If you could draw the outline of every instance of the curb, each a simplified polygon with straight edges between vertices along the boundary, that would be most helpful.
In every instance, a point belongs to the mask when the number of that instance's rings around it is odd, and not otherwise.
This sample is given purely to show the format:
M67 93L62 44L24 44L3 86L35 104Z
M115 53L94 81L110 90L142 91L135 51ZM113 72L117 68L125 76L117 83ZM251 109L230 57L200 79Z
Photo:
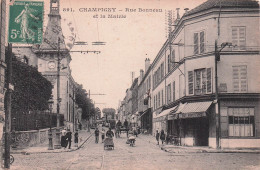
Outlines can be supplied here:
M253 150L216 150L200 149L195 149L191 147L186 148L175 146L177 147L166 148L160 146L159 148L164 151L170 153L247 153L256 154L260 154L260 150L255 151ZM158 145L156 144L150 140L148 139L149 140L142 138L144 139L140 139L143 140L153 145L157 145L156 146ZM178 152L171 151L175 149L179 149L184 150L179 152L177 151Z
M41 151L37 152L29 152L23 151L11 152L11 154L19 154L28 155L32 154L47 153L59 153L68 152L72 152L80 149L88 140L93 134L94 133L90 133L90 135L81 143L83 144L81 144L76 148L68 150L61 150L61 149L56 152L54 149L54 152Z

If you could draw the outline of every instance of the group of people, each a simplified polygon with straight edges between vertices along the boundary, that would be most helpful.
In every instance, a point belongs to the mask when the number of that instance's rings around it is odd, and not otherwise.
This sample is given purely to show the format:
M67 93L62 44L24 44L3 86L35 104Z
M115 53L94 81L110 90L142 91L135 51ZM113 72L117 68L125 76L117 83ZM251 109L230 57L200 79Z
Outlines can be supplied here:
M61 133L61 145L65 150L68 146L68 149L71 149L72 135L72 131L71 133L70 129L66 129L66 128L62 130ZM75 147L79 146L78 145L78 139L79 135L78 134L78 130L76 130L76 132L74 134L74 139Z
M157 145L159 145L159 140L161 140L161 142L163 145L166 140L166 135L164 131L165 130L161 130L160 134L158 130L156 130L156 135Z
M105 131L102 127L101 134L102 142L102 144L105 138L105 133L106 135L106 137L110 137L110 138L114 137L114 133L111 129L110 127L109 129L106 133ZM95 143L99 143L99 136L100 132L98 128L96 127L94 132L95 136Z

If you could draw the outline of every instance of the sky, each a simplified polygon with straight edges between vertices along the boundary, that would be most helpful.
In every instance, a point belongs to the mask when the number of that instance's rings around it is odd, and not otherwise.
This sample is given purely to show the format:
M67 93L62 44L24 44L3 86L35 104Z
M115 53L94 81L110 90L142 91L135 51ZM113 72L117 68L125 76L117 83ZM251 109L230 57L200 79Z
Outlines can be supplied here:
M100 108L101 110L106 107L117 109L120 101L125 97L126 89L131 87L132 79L131 72L134 72L135 78L140 75L140 69L144 69L145 59L149 57L152 63L157 54L166 40L166 30L167 26L165 14L165 10L174 10L173 18L176 18L176 8L180 8L180 15L182 16L185 8L192 9L207 0L115 0L61 0L60 9L62 28L66 43L70 42L68 37L74 33L76 36L75 41L80 41L87 42L88 45L74 45L70 51L100 51L100 54L73 52L71 54L72 60L70 64L73 78L78 84L82 84L84 89L90 90L91 98L95 103L95 106ZM45 14L44 25L47 25L49 10L49 4L50 0L44 0L45 7L44 14ZM159 12L143 12L144 9L157 9ZM109 14L122 16L125 18L109 18ZM97 41L105 42L105 45L91 45ZM99 11L93 11L93 7L99 9ZM104 95L94 95L96 94L106 94ZM33 0L37 2L42 0Z
M76 34L76 41L83 41L88 43L88 45L80 46L74 46L71 51L82 50L97 50L102 52L98 54L90 53L80 54L82 53L71 53L72 59L71 63L72 75L75 81L83 86L87 91L90 90L91 97L95 102L95 106L100 108L111 107L117 109L120 100L123 100L127 88L131 86L132 79L131 72L134 72L135 77L140 76L140 69L144 70L145 58L150 58L151 64L160 49L166 40L166 35L165 10L173 10L176 18L176 8L180 8L181 17L185 8L191 9L206 1L204 0L152 0L126 0L122 1L116 0L79 0L75 1L69 0L61 0L61 13L64 35L68 37L71 33L67 27L68 23L72 23L71 26ZM90 8L112 8L111 12L97 11L99 12L90 11L86 12ZM162 12L140 12L138 8L147 9L162 9ZM108 14L119 15L125 15L126 18L108 18ZM106 42L106 45L93 46L92 43L98 41ZM98 19L94 17L97 13ZM104 95L93 95L95 94L106 94ZM102 14L106 18L101 18ZM79 12L84 10L85 12Z

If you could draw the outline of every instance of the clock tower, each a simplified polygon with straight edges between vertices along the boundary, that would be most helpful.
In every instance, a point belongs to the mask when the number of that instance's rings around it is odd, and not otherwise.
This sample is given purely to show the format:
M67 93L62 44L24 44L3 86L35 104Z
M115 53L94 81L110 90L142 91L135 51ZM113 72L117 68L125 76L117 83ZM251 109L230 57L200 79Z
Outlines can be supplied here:
M71 126L71 129L73 129L73 120L71 110L70 108L76 104L70 101L74 102L74 98L75 96L74 91L69 88L75 89L75 83L71 75L70 65L71 58L69 50L66 47L62 30L61 25L61 16L59 12L60 10L60 0L50 0L50 12L48 15L48 21L46 29L44 32L44 34L42 42L39 46L34 48L34 52L35 52L38 58L38 70L44 76L52 83L53 87L52 93L54 101L53 109L53 113L59 112L60 114L64 115L64 120L65 126ZM59 100L60 105L57 105Z

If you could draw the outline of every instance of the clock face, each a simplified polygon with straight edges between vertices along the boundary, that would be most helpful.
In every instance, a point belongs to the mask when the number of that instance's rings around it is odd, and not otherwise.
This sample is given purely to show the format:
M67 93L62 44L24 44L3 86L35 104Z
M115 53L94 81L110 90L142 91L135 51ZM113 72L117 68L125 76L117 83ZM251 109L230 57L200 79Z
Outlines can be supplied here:
M50 69L54 69L56 65L55 62L56 61L50 61L48 62L48 66Z

